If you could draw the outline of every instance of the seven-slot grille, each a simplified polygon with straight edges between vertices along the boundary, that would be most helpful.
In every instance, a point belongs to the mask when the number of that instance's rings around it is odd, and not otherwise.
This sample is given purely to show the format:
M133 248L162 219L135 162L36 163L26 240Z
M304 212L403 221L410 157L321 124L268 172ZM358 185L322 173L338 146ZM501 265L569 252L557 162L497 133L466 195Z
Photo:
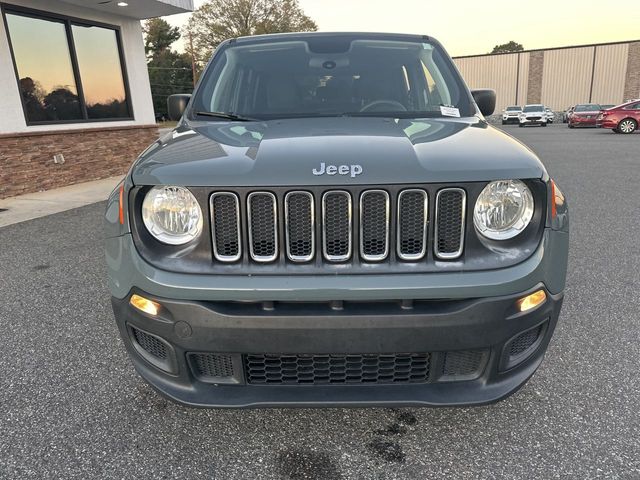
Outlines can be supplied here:
M354 255L364 262L379 262L387 260L392 252L402 261L413 262L422 260L427 256L428 246L432 240L435 257L442 260L452 260L460 257L464 249L466 194L462 188L443 188L436 192L434 234L429 238L429 192L418 188L409 188L392 195L384 189L370 189L355 193L344 190L310 191L290 191L280 197L271 192L259 191L249 193L244 201L237 194L229 192L216 192L211 197L211 223L214 258L222 262L233 262L241 260L244 243L252 262L269 263L285 257L292 263L307 263L320 258L325 262L338 263L353 260ZM285 242L280 242L280 230ZM354 205L357 210L354 218Z

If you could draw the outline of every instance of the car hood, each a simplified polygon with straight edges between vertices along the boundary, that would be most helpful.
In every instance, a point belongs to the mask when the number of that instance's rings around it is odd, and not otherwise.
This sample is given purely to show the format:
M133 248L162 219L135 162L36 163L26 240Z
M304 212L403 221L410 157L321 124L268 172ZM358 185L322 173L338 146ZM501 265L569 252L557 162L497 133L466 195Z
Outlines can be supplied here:
M509 178L542 178L546 173L543 166L533 152L515 139L477 118L412 120L380 118L338 118L289 119L260 122L185 122L148 148L132 167L132 183L139 185L170 184L188 186L278 186L426 183L485 181Z

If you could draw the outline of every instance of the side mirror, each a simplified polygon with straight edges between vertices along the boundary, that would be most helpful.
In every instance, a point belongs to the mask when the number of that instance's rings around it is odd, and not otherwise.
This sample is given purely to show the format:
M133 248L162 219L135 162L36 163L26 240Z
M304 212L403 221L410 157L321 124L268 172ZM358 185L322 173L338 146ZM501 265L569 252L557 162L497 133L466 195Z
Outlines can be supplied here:
M190 100L191 96L190 94L176 94L168 97L167 102L168 112L168 116L170 120L175 121L179 121L182 117Z
M496 94L494 90L488 89L478 89L471 91L473 98L481 112L484 116L488 116L493 114L495 110L496 102Z

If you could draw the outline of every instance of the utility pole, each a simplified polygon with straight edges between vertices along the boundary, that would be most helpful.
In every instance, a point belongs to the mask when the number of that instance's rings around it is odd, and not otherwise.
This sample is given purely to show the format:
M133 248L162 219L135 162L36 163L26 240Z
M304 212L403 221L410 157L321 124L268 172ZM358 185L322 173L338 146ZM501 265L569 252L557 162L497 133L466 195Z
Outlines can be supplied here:
M192 34L190 30L189 32L190 51L191 55L192 71L192 76L194 89L195 89L196 83L196 65L194 53Z

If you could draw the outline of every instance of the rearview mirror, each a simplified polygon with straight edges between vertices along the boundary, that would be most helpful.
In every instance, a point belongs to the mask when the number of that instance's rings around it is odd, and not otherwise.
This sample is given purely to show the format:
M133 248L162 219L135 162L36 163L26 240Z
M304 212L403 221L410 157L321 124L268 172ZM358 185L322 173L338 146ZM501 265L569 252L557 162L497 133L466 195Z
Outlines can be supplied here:
M167 101L168 113L170 120L175 121L179 121L182 117L190 100L191 96L190 94L176 94L168 97Z
M477 89L471 91L473 97L480 111L484 116L488 116L493 114L495 110L496 100L496 94L494 90L488 89Z

